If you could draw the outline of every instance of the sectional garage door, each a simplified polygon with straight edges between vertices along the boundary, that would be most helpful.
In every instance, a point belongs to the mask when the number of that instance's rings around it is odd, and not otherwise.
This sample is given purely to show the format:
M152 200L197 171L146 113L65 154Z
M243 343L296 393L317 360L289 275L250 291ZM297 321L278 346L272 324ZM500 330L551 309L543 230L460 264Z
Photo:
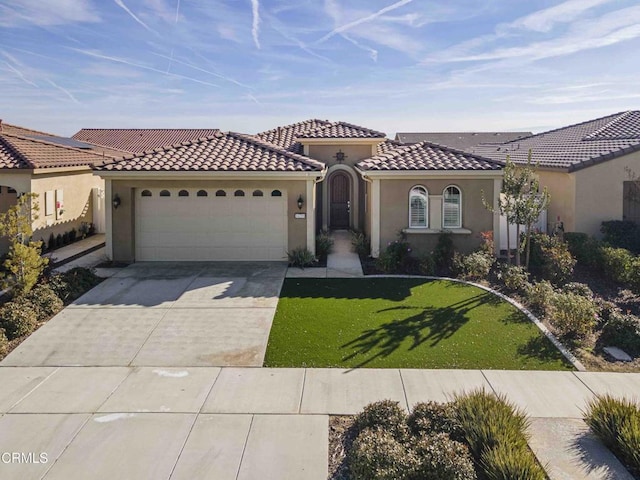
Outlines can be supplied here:
M192 188L154 189L136 189L135 196L136 203L135 238L137 261L161 261L176 260L199 261L232 260L281 260L286 258L287 228L286 192L267 188L235 189L196 189Z

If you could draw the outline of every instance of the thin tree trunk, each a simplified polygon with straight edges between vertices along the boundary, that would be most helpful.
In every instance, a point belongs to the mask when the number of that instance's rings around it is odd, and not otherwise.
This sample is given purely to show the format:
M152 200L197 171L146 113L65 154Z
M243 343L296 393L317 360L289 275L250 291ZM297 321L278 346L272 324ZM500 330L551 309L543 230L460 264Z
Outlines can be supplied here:
M527 225L526 228L526 250L525 267L528 271L529 270L530 258L530 247L531 229L531 225Z
M516 242L516 254L515 252L516 265L519 266L521 265L520 250L520 224L516 224L516 237L517 235Z
M510 239L510 225L507 218L507 223L506 221L507 227L506 233L507 235L507 263L511 265L511 258Z

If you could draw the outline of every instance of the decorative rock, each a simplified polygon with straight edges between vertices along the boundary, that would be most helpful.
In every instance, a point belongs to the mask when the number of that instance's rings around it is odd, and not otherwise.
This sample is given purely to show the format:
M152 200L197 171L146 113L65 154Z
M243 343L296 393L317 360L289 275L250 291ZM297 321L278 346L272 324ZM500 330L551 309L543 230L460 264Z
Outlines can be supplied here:
M616 361L629 362L633 361L632 357L631 357L625 352L621 349L617 347L604 347L603 349L605 353L611 357Z

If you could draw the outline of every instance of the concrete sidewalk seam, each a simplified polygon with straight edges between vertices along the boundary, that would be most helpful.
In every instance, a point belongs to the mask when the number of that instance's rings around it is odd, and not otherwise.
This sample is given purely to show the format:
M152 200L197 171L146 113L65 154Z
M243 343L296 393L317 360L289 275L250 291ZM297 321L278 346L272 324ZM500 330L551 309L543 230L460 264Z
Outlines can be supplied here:
M144 347L149 340L152 335L158 327L159 325L169 312L171 308L167 308L164 313L159 319L155 325L151 330L136 352L126 366L134 368L135 366L131 364L133 363Z
M253 423L255 418L255 414L251 414L251 420L244 443L236 475L236 480L238 480L242 465L246 451L247 446L249 437L250 436L253 425Z
M398 371L400 378L402 386L404 396L405 400L405 404L407 408L407 411L411 412L411 409L409 405L408 398L405 385L404 383L404 379L402 373L402 369L398 369Z
M301 414L301 409L303 400L306 381L307 368L304 368L304 370L302 386L299 404L298 407L298 414Z
M35 391L43 384L52 376L56 373L58 372L61 367L57 366L48 376L39 383L23 396L9 407L6 411L5 413L10 413L10 411L14 408L21 402L24 400Z
M42 475L41 480L46 480L47 476L51 470L58 461L77 437L90 420L94 417L94 414L86 414L87 418L78 429L73 436L65 446L60 453L46 470L44 474Z
M177 456L173 466L166 480L170 480L174 473L177 465L181 457L185 447L191 435L195 425L199 417L198 412L194 417L192 424L189 429L186 436L185 435L184 441Z
M129 369L128 373L108 395L106 399L101 403L95 411L94 413L98 413L100 410L102 408L118 389L125 381L125 380L131 376L135 368L136 367L132 367L128 366L129 367L124 367Z
M214 388L222 372L224 367L203 367L206 368L219 368L218 372L206 396L204 396L204 399L197 413L198 416L203 413L202 411ZM187 368L191 368L189 367L184 367Z
M499 394L494 387L488 378L485 374L484 370L481 369L480 372L487 383L493 392L497 397Z

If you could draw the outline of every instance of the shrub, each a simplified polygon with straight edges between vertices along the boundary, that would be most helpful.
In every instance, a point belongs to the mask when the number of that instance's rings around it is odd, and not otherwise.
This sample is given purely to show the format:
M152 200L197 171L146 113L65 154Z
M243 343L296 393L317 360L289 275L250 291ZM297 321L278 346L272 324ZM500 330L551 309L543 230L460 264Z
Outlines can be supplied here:
M402 271L406 264L411 252L410 244L405 239L400 239L389 243L384 252L381 253L377 261L377 264L380 269L388 273Z
M602 266L606 276L615 281L620 283L624 283L629 279L629 275L633 258L632 254L627 250L622 248L606 247L602 247Z
M18 294L23 294L29 292L39 279L49 261L47 258L41 257L41 247L39 242L31 242L27 245L15 242L11 246L7 258L4 263L4 266L10 274L6 283Z
M555 290L550 282L546 280L542 280L542 281L527 285L525 290L526 294L526 300L528 305L535 313L543 315L547 313L551 304L551 300L555 294Z
M497 275L499 280L500 280L508 291L523 293L527 288L529 275L528 274L524 267L510 264L501 264Z
M56 246L56 248L59 248L63 246L63 238L61 234L57 234L55 242Z
M531 235L531 242L530 267L538 273L544 279L546 279L557 285L563 284L572 274L576 261L572 256L568 249L567 243L563 242L561 238L556 236L552 236L542 233L536 233Z
M69 239L70 243L72 243L76 241L77 237L77 232L75 228L72 228L69 232Z
M364 233L357 231L351 231L351 243L354 248L355 252L360 256L368 256L370 253L370 242L368 237Z
M593 300L594 296L592 291L589 286L583 283L575 282L571 282L564 285L561 292L568 293L574 293L583 297Z
M481 251L477 251L465 256L455 253L453 261L454 267L458 274L462 276L463 278L471 280L477 280L487 278L494 262L494 258L493 256Z
M407 416L406 412L402 409L397 401L388 400L384 400L368 404L355 418L354 425L355 431L359 433L367 429L374 430L379 429L383 430L393 436L397 440L402 441L406 439L408 434L408 428L406 424Z
M432 254L437 268L450 269L454 258L455 249L451 232L444 232L439 235L437 243Z
M579 264L591 267L599 267L601 264L601 252L602 242L599 241L589 236L585 233L577 232L568 232L564 234L564 239L567 243L569 251Z
M93 270L81 267L77 267L60 274L55 274L50 277L48 284L57 296L66 304L71 302L102 281L102 279L96 275Z
M570 339L577 340L581 340L592 333L597 321L597 308L595 303L591 300L575 293L559 293L553 296L548 317L550 321L560 336Z
M407 424L412 434L416 436L421 436L444 433L456 440L462 440L463 438L461 427L455 416L455 410L452 403L422 402L415 405L407 419Z
M59 312L63 307L63 302L49 285L45 284L40 284L31 290L25 297L33 306L37 314L38 320L42 321L51 317Z
M472 458L467 447L463 444L453 440L445 433L424 436L414 444L414 450L418 459L419 463L412 478L416 479L451 480L473 480L477 478Z
M421 256L418 260L418 269L420 274L424 275L431 276L435 275L436 271L436 264L433 255L426 254Z
M62 235L62 241L63 245L68 245L70 242L69 238L69 234L68 232L64 232Z
M325 257L331 252L333 248L334 242L327 231L321 231L316 237L316 254L320 257Z
M419 462L415 454L408 447L398 440L390 433L381 429L371 429L367 428L358 435L348 453L347 459L352 480L396 480L409 479L411 474L418 466Z
M6 354L8 350L8 340L5 333L4 329L0 328L0 358L4 357Z
M486 450L482 453L480 461L485 475L488 480L512 480L516 479L529 480L545 480L548 478L544 470L530 451L525 448L513 448L504 442L494 447Z
M598 321L600 325L604 324L610 319L613 314L622 312L615 303L605 300L600 297L596 297L594 300L598 313Z
M296 247L291 252L287 252L289 263L289 265L294 267L303 268L307 267L311 265L315 262L315 256L307 249L303 247Z
M37 315L34 307L29 302L22 299L8 302L0 308L0 328L4 329L7 336L10 340L33 332L37 324Z
M480 233L481 243L478 250L491 256L495 256L495 245L493 235L493 231L485 231Z
M635 357L640 356L640 318L628 313L612 312L609 317L608 321L604 325L600 337L600 342L605 346L611 345L616 346L622 349L627 353Z
M632 261L629 268L629 275L627 284L636 294L640 294L640 256L636 256Z
M616 399L609 395L603 395L589 402L585 416L585 421L591 429L602 441L636 476L640 475L640 405L626 399Z
M614 247L626 249L636 253L640 253L640 226L634 222L626 220L616 220L603 222L602 223L600 230L603 234L603 241Z
M47 250L49 250L50 251L55 249L56 247L56 240L53 234L54 233L51 233L48 240L47 245Z

